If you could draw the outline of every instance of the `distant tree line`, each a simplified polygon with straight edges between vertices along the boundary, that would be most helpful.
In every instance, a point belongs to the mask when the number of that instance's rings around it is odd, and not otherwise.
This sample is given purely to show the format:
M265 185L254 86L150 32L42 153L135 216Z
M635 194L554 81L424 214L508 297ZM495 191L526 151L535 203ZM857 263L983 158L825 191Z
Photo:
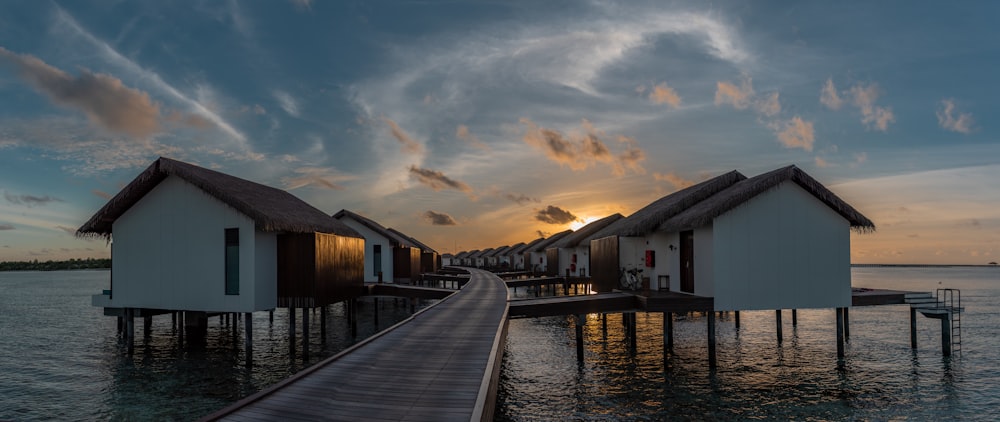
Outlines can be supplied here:
M102 259L88 258L86 259L73 259L62 261L55 261L49 260L42 262L37 260L27 261L13 261L9 262L5 261L0 262L0 271L45 271L66 270L89 269L104 269L111 268L111 258L106 258Z

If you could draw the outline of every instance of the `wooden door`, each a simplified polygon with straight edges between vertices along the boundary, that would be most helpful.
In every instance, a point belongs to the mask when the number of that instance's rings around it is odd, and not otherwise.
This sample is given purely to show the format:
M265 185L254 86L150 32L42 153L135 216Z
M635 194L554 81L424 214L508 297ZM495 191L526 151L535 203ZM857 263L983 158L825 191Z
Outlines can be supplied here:
M681 277L680 282L680 291L694 294L694 246L693 231L685 231L680 233L680 273Z

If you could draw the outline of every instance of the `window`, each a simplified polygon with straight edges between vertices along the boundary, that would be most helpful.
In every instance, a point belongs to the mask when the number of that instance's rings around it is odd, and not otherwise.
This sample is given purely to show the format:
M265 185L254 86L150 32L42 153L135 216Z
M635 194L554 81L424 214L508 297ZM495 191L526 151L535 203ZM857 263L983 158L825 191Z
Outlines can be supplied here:
M225 295L239 295L239 228L225 228Z
M373 276L377 276L380 271L381 267L381 261L382 257L381 252L381 245L375 244L377 245L373 245Z

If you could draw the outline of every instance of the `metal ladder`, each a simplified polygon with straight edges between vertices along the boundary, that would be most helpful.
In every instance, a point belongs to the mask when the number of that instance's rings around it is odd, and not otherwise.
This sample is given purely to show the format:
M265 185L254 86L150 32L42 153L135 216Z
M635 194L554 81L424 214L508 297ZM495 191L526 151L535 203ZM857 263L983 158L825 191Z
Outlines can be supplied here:
M962 320L961 316L964 310L961 304L961 293L959 289L945 288L939 288L936 292L937 303L938 307L950 310L951 314L951 330L953 351L960 353L962 340Z

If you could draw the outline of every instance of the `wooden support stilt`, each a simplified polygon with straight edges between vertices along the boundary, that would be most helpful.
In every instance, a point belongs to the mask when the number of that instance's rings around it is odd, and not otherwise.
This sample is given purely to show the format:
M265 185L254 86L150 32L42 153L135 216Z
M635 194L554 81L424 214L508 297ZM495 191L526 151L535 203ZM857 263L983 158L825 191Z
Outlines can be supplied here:
M376 328L376 330L378 330L379 324L379 298L374 296L373 300L374 304L373 309L374 307L374 324Z
M230 314L228 313L223 314L225 315L220 315L220 323L222 322L223 316L225 320L225 324L227 327L230 323Z
M125 308L126 318L126 343L127 351L128 355L133 355L134 351L134 309L130 308Z
M797 309L792 309L792 325L793 327L797 327Z
M602 337L605 341L607 338L607 313L603 313L601 314L602 326Z
M144 337L149 337L151 333L152 321L152 316L144 316L143 319L143 331Z
M838 307L836 310L836 327L837 355L838 359L843 359L845 356L844 343L844 339L843 308Z
M294 355L296 339L296 310L293 305L289 305L288 310L289 337L289 350L291 355Z
M172 329L175 330L176 330L177 326L177 313L178 312L174 311L172 312L171 313L171 319Z
M185 328L186 330L185 323L185 313L186 312L182 311L177 312L178 320L178 343L179 347L183 347L185 336Z
M672 350L673 346L673 312L663 312L663 338L664 354L666 354L668 350Z
M633 355L637 353L637 329L636 325L637 319L635 313L629 313L629 343L630 351Z
M409 311L411 314L415 313L416 304L417 300L416 298L410 298L409 301Z
M740 311L735 311L734 313L735 323L735 327L738 331L740 328Z
M252 366L253 357L252 324L252 313L248 311L245 315L245 319L244 323L245 327L245 366L249 367Z
M577 314L576 317L576 343L577 359L579 363L584 363L584 340L583 338L584 332L583 328L585 323L585 315Z
M320 308L320 339L325 342L326 336L326 330L327 310L325 305Z
M783 333L782 328L783 330L782 317L782 312L779 308L775 311L776 323L776 328L777 342L780 346L783 341Z
M310 332L309 321L309 307L302 307L302 327L303 357L307 358L309 354L309 345L310 341L309 336Z
M124 332L124 316L118 316L117 319L117 334L120 335Z
M916 315L917 312L915 308L910 308L910 332L911 348L916 350L917 346L917 338Z
M272 324L273 324L274 320L274 310L272 309L273 310L269 310L269 323Z
M850 328L849 307L843 308L844 332L844 338L847 343L850 339Z
M707 312L708 352L709 368L714 370L717 366L716 353L716 329L715 312Z

